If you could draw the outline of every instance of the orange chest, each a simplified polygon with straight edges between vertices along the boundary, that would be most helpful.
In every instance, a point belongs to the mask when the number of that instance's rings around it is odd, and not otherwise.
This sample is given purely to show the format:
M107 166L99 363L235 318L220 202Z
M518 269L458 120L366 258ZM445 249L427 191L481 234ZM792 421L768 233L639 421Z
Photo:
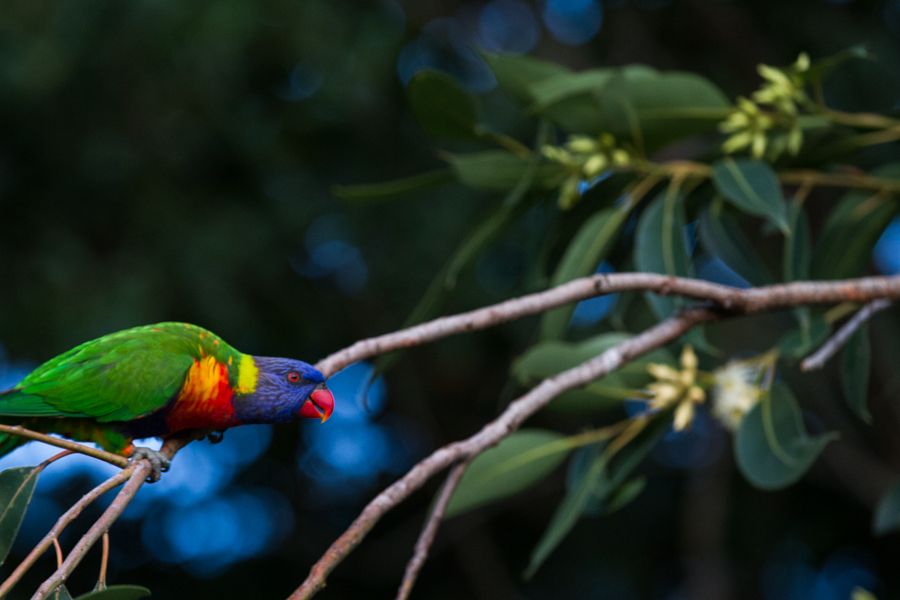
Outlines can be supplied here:
M227 366L218 362L215 358L210 356L196 360L189 370L176 400L165 420L170 432L188 429L225 429L237 424L232 401L234 393L229 381Z

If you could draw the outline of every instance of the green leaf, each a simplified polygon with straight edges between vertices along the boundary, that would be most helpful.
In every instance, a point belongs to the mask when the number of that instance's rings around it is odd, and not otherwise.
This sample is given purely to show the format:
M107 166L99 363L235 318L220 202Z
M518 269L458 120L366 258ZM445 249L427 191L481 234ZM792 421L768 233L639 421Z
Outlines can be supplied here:
M715 201L701 213L699 224L700 240L707 252L719 258L738 274L752 284L761 285L772 283L772 277L763 261L759 256L753 244L748 240L731 210L720 199Z
M136 600L147 597L151 595L151 591L145 587L133 585L115 585L100 591L93 591L78 597L74 600Z
M594 273L599 262L608 254L616 240L621 227L629 213L623 209L609 208L597 212L585 221L566 250L552 278L552 285L557 286L568 281ZM548 340L562 337L567 327L574 309L574 305L555 309L545 313L541 322L541 339Z
M799 325L784 335L778 342L779 351L781 355L791 358L802 358L814 350L826 340L832 329L822 313L811 314L807 306L795 311L795 314L800 321Z
M568 73L568 69L555 63L540 60L526 56L484 52L483 57L494 73L500 88L520 101L530 103L537 101L530 88L551 77Z
M871 360L871 352L868 329L868 325L862 325L847 342L842 352L842 364L841 368L843 392L848 405L854 414L867 423L871 423L871 416L867 405Z
M786 206L780 184L775 173L769 165L758 160L725 158L712 165L712 179L719 192L734 205L745 212L765 218L781 229L788 236L790 231L787 219Z
M409 177L371 184L366 184L342 186L335 186L331 188L332 194L340 199L354 201L370 201L391 200L412 193L435 187L453 181L455 177L450 169L440 169L417 174Z
M501 150L490 150L476 153L445 155L456 176L464 185L477 189L500 191L511 190L529 169L530 161ZM535 182L545 189L552 189L559 185L567 175L565 169L557 163L541 163L536 169Z
M560 109L559 104L565 101L574 99L579 100L585 96L592 102L594 107L598 106L595 93L603 89L604 85L610 81L615 72L609 69L593 69L575 73L571 72L561 73L555 76L547 77L528 85L528 94L534 101L533 110L540 113L544 113L551 109ZM580 127L571 130L583 131Z
M471 139L477 137L478 115L478 107L476 98L460 86L453 77L441 72L432 70L424 70L415 74L409 82L407 92L412 112L424 130L435 137L454 139Z
M818 279L840 279L861 276L871 261L872 249L893 217L900 213L900 204L893 198L859 192L851 192L833 209L823 227L813 255L812 276ZM874 170L872 174L879 177L900 178L900 162Z
M617 453L611 456L606 452L596 452L588 466L582 470L580 479L572 481L564 499L558 507L542 537L532 554L529 565L525 572L525 577L530 578L571 530L586 510L599 509L611 512L616 493L622 494L615 501L620 508L623 499L633 498L640 489L622 490L624 482L652 449L668 428L671 421L671 411L666 411L651 418L637 436Z
M536 429L523 429L508 436L496 446L479 455L467 468L447 507L446 516L454 516L483 505L521 492L546 477L562 463L571 448L564 436L555 432Z
M650 151L681 137L714 130L717 124L727 113L730 102L718 88L706 79L691 73L675 72L663 73L642 65L634 65L618 69L598 69L546 78L532 87L531 92L535 100L534 110L550 119L568 131L588 134L611 133L622 140L631 137L634 144Z
M636 397L641 389L652 380L646 369L649 362L673 364L675 360L667 349L658 349L631 362L582 388L568 391L557 398L548 406L547 410L580 413L605 411L611 406L620 406L624 399ZM513 363L512 372L514 378L522 385L528 385L559 373L598 355L630 337L621 333L607 333L576 343L550 341L538 343Z
M783 384L775 383L770 391L742 420L734 441L737 465L744 476L752 485L762 489L773 490L785 487L800 479L812 465L825 446L835 438L833 434L810 436L805 429L799 408L791 391Z
M795 200L789 206L788 215L790 235L785 238L784 265L784 281L789 282L799 280L805 280L809 278L809 270L811 259L811 239L808 219L801 203Z
M0 471L0 516L0 565L4 562L17 535L34 492L38 477L42 469L38 467L19 467Z
M646 487L647 481L646 477L641 476L626 482L609 497L605 510L605 514L610 514L622 509L636 499L643 491Z
M684 195L679 191L671 186L659 194L644 211L638 223L634 249L634 260L639 271L680 276L690 276L690 260L685 241L685 226ZM648 293L646 296L658 318L665 318L674 312L678 304L675 299Z
M880 500L873 516L872 530L875 535L883 535L900 530L900 484L895 484L884 494Z

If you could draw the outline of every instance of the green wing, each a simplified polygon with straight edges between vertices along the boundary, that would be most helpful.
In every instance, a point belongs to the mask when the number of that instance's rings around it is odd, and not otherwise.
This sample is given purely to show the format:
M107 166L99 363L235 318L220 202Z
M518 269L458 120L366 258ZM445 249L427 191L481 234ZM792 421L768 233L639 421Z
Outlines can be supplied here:
M90 417L102 421L125 421L148 415L165 406L177 394L192 363L212 340L219 340L214 335L198 327L179 323L164 323L121 331L85 343L44 363L25 378L12 393L0 395L0 414L6 416L29 417Z

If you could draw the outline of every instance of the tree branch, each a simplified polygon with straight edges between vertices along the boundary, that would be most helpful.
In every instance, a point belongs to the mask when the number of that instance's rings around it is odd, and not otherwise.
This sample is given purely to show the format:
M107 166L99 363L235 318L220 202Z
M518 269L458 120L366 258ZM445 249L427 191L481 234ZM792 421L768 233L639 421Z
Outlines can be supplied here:
M417 541L413 555L408 564L401 584L396 597L397 600L407 600L411 592L419 573L427 558L431 546L434 540L451 498L468 466L469 460L458 464L452 469L438 495L433 508L429 515Z
M805 372L822 368L829 359L833 356L843 347L856 331L877 313L889 307L893 303L886 299L878 299L870 302L861 309L850 319L813 354L804 359L800 365L800 369Z
M108 491L120 485L129 479L134 467L129 466L109 478L86 494L63 514L59 518L51 529L31 551L26 557L0 586L0 598L5 598L31 567L58 538L64 529L80 515L84 509Z
M104 492L121 483L121 476L127 473L125 485L101 516L74 546L60 567L39 587L31 600L44 600L65 582L93 545L105 534L131 502L152 471L152 465L146 458L132 464L103 484L104 487L116 478L118 483L105 488ZM160 452L171 460L178 451L194 439L186 436L167 439ZM97 493L94 499L103 493Z
M726 316L748 314L800 305L850 301L865 302L881 298L900 299L900 276L863 278L829 282L800 282L749 289L740 289L698 280L641 273L603 274L577 279L552 289L461 314L441 318L396 332L360 341L322 360L317 366L329 375L352 363L384 352L417 345L461 332L478 330L599 294L643 290L665 295L673 294L712 302L717 308L693 308L667 320L583 363L546 380L510 404L502 414L471 437L439 448L372 500L344 533L333 543L313 566L307 579L290 595L290 600L309 598L324 586L326 577L362 540L384 514L403 501L435 474L453 463L472 458L516 430L522 422L562 393L605 375L643 354L673 341L697 324Z
M864 302L880 298L900 299L900 276L874 277L828 282L801 282L744 289L699 280L648 273L615 273L598 275L576 279L556 287L467 312L440 318L394 332L359 341L319 361L316 366L328 377L352 363L394 350L416 346L455 334L479 330L524 317L541 313L552 308L600 295L632 291L648 291L663 295L675 295L712 302L725 310L748 314L779 307L847 301Z
M122 468L127 467L129 463L127 458L122 456L72 441L48 435L30 430L21 426L13 426L0 424L0 433L3 433L38 441L74 452L86 455Z
M383 515L408 497L434 475L455 462L468 459L491 447L517 429L530 416L545 406L557 396L607 374L634 359L677 338L696 324L716 318L716 313L710 309L696 308L669 319L581 364L545 380L509 405L500 416L467 439L446 445L419 462L402 477L375 497L349 527L331 546L313 567L304 583L290 596L291 600L309 598L324 586L327 575L357 546Z

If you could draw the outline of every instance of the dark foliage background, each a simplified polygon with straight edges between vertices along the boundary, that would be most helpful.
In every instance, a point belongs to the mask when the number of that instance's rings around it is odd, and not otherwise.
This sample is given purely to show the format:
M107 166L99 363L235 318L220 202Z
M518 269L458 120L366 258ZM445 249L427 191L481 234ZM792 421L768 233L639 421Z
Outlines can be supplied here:
M787 64L802 50L819 57L864 42L880 60L857 64L835 76L834 102L846 109L890 110L900 94L900 3L895 0L794 1L590 0L459 2L242 1L66 0L46 2L12 0L0 10L0 346L0 384L13 384L28 368L79 342L123 327L163 320L184 320L207 326L244 351L314 360L355 340L399 327L461 238L498 199L452 186L385 203L345 203L329 195L332 184L386 180L437 166L434 143L419 130L405 102L404 83L421 66L442 67L485 96L488 120L512 134L532 135L516 121L485 70L464 48L467 43L532 54L577 68L642 62L661 69L695 70L717 82L731 96L756 86L756 63ZM510 398L509 363L533 338L533 321L408 352L363 399L364 365L339 378L337 417L328 424L231 431L222 447L196 444L180 455L171 474L142 494L113 532L112 582L147 584L159 598L275 598L285 596L373 493L429 449L472 432ZM443 530L416 593L423 598L693 597L846 598L852 585L863 585L885 597L900 597L896 538L872 539L869 511L826 465L787 492L755 492L735 473L725 433L709 426L699 438L665 445L655 453L648 492L616 517L585 519L532 581L522 582L521 572L561 493L563 473L516 499L458 518ZM545 248L570 234L578 212L557 221L554 198L521 219L464 274L442 312L478 306L546 284ZM424 493L389 517L330 580L322 598L388 597L398 582L431 496ZM57 514L106 471L78 461L57 465L43 480L7 570L50 525ZM896 340L880 339L887 352L876 360L881 437L866 441L897 462L896 413L885 404L897 395ZM98 558L93 555L70 582L74 592L92 587ZM53 566L48 555L18 592L22 598ZM724 332L736 347L753 342L752 331L733 326ZM544 416L549 426L576 431L581 422ZM42 452L32 446L12 458L25 465Z

